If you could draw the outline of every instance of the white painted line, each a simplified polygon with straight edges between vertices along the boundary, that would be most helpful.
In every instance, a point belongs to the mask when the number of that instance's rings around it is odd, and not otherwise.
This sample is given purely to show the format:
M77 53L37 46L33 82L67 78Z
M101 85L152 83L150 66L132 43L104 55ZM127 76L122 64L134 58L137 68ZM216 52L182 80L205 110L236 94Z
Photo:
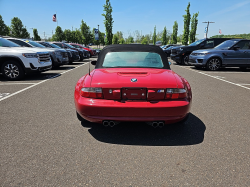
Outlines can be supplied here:
M34 84L28 87L18 91L7 96L6 97L0 98L0 101L4 100L8 98L18 94L29 89L45 82L56 77L60 76L60 75L68 72L78 68L89 63L88 61L88 63L84 64L81 65L76 67L73 69L71 69L62 73L49 78L49 79L44 80L40 82Z
M0 98L6 97L6 96L10 94L11 93L0 93Z
M205 75L209 77L211 77L215 79L220 80L224 82L226 82L230 84L238 86L246 89L250 90L250 88L248 87L243 86L239 84L235 83L222 79L215 76L210 75L199 71L194 70L190 68L182 67L184 66L178 66L180 67L188 70L193 71L197 73L199 73L203 75Z
M19 85L32 84L37 84L35 83L0 83L0 85Z

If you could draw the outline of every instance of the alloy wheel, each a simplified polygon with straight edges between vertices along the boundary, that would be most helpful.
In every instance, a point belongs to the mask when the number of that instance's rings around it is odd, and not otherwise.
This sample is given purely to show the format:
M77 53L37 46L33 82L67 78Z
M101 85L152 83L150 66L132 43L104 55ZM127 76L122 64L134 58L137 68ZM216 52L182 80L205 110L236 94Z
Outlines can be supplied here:
M218 70L220 67L220 60L216 58L211 59L208 63L208 69L214 71Z
M19 75L20 74L19 69L15 64L6 64L4 67L4 72L6 76L13 79L13 78L17 78Z

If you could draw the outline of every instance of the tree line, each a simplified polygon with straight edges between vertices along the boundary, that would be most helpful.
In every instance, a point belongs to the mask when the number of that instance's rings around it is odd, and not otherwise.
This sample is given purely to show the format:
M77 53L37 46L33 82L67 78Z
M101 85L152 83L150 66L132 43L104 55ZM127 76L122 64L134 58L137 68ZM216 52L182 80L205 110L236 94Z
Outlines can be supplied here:
M174 23L172 32L166 29L166 25L161 32L156 33L156 25L154 28L153 33L142 35L142 31L137 30L132 33L129 32L127 38L123 38L124 34L121 30L113 34L112 30L114 21L112 17L112 12L113 10L111 5L110 0L106 0L106 4L103 5L104 11L102 15L104 18L105 33L100 31L99 32L99 40L95 40L94 36L94 32L95 28L91 29L87 24L87 23L82 20L79 28L74 30L66 29L64 30L59 26L56 27L55 32L51 38L48 38L48 40L53 41L63 41L83 44L86 45L93 43L96 45L124 44L135 43L147 44L152 43L155 45L156 41L161 41L162 45L171 44L181 43L186 46L189 43L193 43L196 39L196 34L198 22L198 18L199 12L193 14L192 19L190 12L190 3L188 3L185 16L183 14L184 22L184 29L183 34L178 35L178 24L176 20ZM30 38L30 35L27 30L22 23L22 22L18 17L14 17L11 21L11 27L5 25L1 15L0 16L0 35L7 35L19 38ZM41 39L36 28L33 28L33 40L40 41Z

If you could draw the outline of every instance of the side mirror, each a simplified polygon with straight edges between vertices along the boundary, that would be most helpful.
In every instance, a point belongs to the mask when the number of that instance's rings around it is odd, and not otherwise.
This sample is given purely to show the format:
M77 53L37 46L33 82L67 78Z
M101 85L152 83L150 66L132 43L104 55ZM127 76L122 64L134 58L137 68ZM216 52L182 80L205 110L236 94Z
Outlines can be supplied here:
M241 48L238 46L236 44L233 48L233 50L239 50Z
M169 61L169 63L168 61L169 65L173 64Z
M95 61L91 61L92 66L93 65L96 65L97 61L93 60Z

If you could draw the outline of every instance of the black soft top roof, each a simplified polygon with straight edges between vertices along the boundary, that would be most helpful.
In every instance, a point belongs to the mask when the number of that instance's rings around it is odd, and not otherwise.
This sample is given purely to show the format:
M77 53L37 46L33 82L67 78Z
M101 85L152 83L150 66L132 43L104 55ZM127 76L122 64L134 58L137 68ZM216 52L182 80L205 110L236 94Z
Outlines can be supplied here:
M156 53L160 55L164 66L163 69L170 69L170 68L167 56L159 46L150 45L134 44L117 44L113 45L109 45L102 49L99 55L98 54L98 59L95 67L96 69L101 68L103 68L102 64L107 53L112 52L149 52Z

